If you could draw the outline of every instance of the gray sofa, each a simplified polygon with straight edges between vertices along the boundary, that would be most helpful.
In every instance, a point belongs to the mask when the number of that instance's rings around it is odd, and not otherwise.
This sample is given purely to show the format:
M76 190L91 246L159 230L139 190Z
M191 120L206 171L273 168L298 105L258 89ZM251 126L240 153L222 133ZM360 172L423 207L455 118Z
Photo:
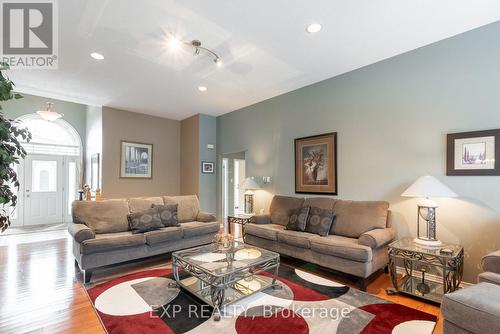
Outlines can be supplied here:
M444 334L469 334L473 333L482 334L493 334L500 333L500 251L496 251L483 257L482 262L482 269L485 271L479 275L477 285L459 290L444 296L441 308L441 311L444 318Z
M114 199L95 202L85 201L74 201L72 207L73 223L69 223L68 230L73 239L73 253L80 270L84 273L84 282L89 282L93 270L100 267L170 252L181 249L188 248L210 243L220 228L214 215L199 210L199 199L195 196L164 196L159 197L120 199ZM164 227L160 229L144 233L133 234L130 230L127 218L128 213L139 212L151 208L152 204L160 205L167 204L177 204L180 227Z
M284 255L296 258L356 277L362 290L366 290L366 279L374 273L383 268L387 268L388 262L387 245L395 239L395 232L391 225L389 206L387 202L348 201L322 197L308 198L302 198L282 196L275 196L272 200L268 214L255 216L251 220L244 228L244 239L246 243L274 251ZM323 237L316 234L289 230L285 229L291 212L304 206L315 207L333 210L336 216L328 236Z

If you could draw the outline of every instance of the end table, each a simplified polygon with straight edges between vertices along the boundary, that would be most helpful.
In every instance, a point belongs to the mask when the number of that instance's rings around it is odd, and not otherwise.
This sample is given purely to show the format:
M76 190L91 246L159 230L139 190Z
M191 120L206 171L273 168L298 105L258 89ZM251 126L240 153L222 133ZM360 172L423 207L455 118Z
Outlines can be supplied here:
M415 243L412 238L405 238L389 244L389 267L392 283L396 291L428 300L436 303L440 303L444 294L457 290L460 285L463 273L464 251L462 246L453 244L444 244L439 247L427 248Z
M242 230L243 229L245 224L249 223L251 218L251 217L255 216L252 214L236 214L232 215L228 215L227 219L228 223L228 229L230 234L232 234L235 232L233 226L234 224L238 224L242 226Z

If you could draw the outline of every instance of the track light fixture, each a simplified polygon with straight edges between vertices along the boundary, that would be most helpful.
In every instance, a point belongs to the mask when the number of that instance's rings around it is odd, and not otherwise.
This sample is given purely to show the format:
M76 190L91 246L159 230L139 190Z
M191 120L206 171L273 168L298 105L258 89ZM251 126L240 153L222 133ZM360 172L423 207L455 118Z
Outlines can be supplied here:
M219 55L213 51L203 46L200 40L193 40L189 42L185 41L180 41L175 35L171 34L167 42L169 47L173 50L178 49L179 45L182 44L192 47L194 50L194 55L197 56L203 52L209 55L213 58L213 62L218 66L222 66L222 61Z

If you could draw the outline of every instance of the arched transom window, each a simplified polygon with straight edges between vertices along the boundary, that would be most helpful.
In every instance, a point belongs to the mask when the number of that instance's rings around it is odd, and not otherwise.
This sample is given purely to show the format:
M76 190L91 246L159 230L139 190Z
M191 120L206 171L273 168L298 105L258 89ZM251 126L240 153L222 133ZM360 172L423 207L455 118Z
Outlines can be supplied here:
M36 114L29 114L16 119L22 122L23 125L29 129L32 134L32 140L28 143L22 143L28 154L45 154L71 156L81 156L82 144L81 139L77 131L67 122L65 120L59 119L55 121L46 121Z

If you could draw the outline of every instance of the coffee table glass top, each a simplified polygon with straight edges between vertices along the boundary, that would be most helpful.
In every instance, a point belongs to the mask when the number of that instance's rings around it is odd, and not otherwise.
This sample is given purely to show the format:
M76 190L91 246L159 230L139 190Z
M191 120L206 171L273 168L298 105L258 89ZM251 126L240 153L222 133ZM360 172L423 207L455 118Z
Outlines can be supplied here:
M235 241L231 249L225 249L216 244L211 244L189 249L178 251L173 253L174 256L214 276L222 276L246 269L256 265L279 257L279 254L274 252Z

